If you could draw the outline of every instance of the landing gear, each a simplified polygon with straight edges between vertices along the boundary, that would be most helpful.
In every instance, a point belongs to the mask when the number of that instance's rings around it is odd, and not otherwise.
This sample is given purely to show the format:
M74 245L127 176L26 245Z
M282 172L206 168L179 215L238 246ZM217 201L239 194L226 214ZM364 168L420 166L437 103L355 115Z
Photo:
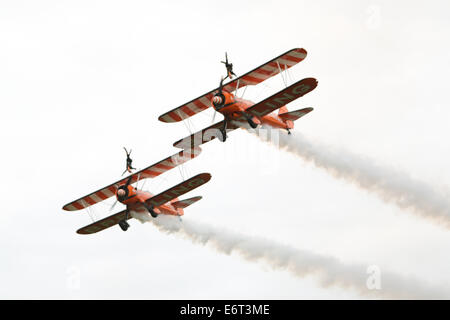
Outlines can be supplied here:
M248 124L252 127L250 128L256 129L258 125L249 117L247 119Z
M258 124L254 122L251 116L244 112L243 113L243 114L251 128L256 129L258 125Z
M221 142L225 142L227 137L226 132L226 130L220 130L220 136L218 138Z
M224 119L224 123L222 128L220 130L220 136L218 138L221 142L225 142L227 137L226 131L227 125L227 119Z
M126 220L121 220L120 222L119 220L119 224L120 228L124 231L128 231L127 230L129 227L129 225Z
M289 135L291 135L291 132L289 128L286 129Z
M146 208L153 218L155 218L159 215L154 211L154 207L145 203L145 206Z
M130 226L127 221L128 219L129 214L128 207L127 207L125 215L125 218L119 221L119 225L120 227L123 231L127 231L127 230Z

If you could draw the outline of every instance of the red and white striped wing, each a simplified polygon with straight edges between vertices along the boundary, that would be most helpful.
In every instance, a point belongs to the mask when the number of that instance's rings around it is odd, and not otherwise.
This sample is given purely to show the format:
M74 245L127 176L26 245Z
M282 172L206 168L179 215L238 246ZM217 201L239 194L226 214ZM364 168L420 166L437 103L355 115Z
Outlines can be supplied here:
M178 122L194 115L211 107L211 100L214 95L214 93L217 89L210 92L195 99L162 115L158 118L160 121L168 123L174 122Z
M131 184L147 178L153 178L179 165L184 163L200 154L201 149L197 147L186 149L150 166L131 175ZM126 183L130 176L127 177L101 189L65 205L62 209L69 211L73 211L83 209L109 198L115 196L115 193L118 186Z
M279 56L251 71L231 81L224 85L224 89L229 92L231 92L248 85L256 85L271 77L272 77L302 61L306 57L307 53L305 49L295 48ZM211 105L211 100L215 92L219 89L217 88L191 101L160 116L159 120L167 123L178 122L194 115L210 107Z
M289 51L266 63L236 79L225 85L224 89L230 92L235 91L237 89L237 85L239 82L239 88L250 85L255 85L260 83L267 79L276 75L283 71L287 70L296 64L304 60L307 54L306 50L301 48L297 48Z

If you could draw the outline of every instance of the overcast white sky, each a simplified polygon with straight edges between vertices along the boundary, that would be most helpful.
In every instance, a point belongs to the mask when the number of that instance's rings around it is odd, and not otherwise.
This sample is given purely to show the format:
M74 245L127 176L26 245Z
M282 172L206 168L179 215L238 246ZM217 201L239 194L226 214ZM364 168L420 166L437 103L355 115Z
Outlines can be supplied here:
M449 1L163 1L0 1L0 91L2 156L0 162L2 170L0 230L0 298L62 298L239 299L362 298L355 292L337 288L321 288L314 277L297 278L284 271L275 271L262 264L253 264L160 232L151 225L134 221L126 234L116 227L92 236L80 236L74 231L92 221L85 212L67 213L61 209L64 204L117 179L124 169L123 145L133 149L134 165L140 169L177 151L171 144L189 133L183 124L167 124L157 121L159 115L217 86L224 69L220 63L226 50L239 75L296 46L308 50L308 58L292 69L293 78L314 77L320 81L316 90L289 106L290 110L310 106L316 109L296 123L296 130L314 141L336 146L402 170L450 195L449 99L450 47ZM449 231L380 200L375 196L337 179L290 154L278 151L240 130L232 133L225 145L216 140L204 146L202 155L185 166L190 173L211 172L213 180L190 194L205 198L186 210L186 219L211 224L339 259L345 264L375 265L387 270L439 285L450 284ZM177 169L145 185L155 193L182 180ZM279 78L267 83L271 87L261 93L263 86L248 91L247 97L257 102L270 91L284 88ZM196 130L211 123L212 114L208 111L191 119ZM100 217L109 213L107 204L94 209ZM73 284L74 277L79 279L79 286Z

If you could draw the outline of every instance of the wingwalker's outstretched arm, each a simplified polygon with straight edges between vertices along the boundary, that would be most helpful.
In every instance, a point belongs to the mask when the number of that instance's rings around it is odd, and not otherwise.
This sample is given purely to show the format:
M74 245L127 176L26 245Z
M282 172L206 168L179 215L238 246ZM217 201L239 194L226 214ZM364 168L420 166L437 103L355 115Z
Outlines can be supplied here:
M132 160L130 156L132 151L132 149L128 152L126 148L124 146L124 149L126 153L127 158L126 161L126 168L122 174L122 175L126 173L127 172L132 173L132 170L136 170L134 169L136 168L132 167Z

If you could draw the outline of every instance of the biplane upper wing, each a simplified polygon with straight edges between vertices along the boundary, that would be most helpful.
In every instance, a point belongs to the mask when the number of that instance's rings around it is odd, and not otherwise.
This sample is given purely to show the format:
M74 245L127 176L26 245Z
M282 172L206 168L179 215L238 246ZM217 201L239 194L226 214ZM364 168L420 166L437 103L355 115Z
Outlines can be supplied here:
M195 157L201 153L201 149L197 147L198 148L188 148L165 159L146 168L136 172L131 175L132 178L130 184L134 183L140 180L148 178L153 178ZM118 185L124 184L131 176L128 176L103 188L65 205L62 209L69 211L73 211L82 209L95 204L115 195L116 190Z
M208 173L201 173L159 194L154 196L146 201L147 204L151 206L156 207L160 206L198 187L206 183L211 179L211 175Z
M272 77L302 61L306 57L307 53L305 49L300 48L296 48L286 52L264 64L241 76L236 78L224 85L224 89L229 92L232 92L242 87L249 85L256 85L271 77ZM159 120L166 123L177 122L190 117L210 107L211 103L210 102L215 92L219 89L217 88L207 93L192 100L160 116Z
M124 220L126 216L126 210L123 210L123 211L107 217L77 230L78 235L79 234L90 234L98 232L108 228L117 224L122 220ZM127 220L131 218L131 215L128 215L128 219Z
M216 138L220 133L220 129L224 126L224 121L219 121L221 122L216 123L193 134L192 135L178 141L173 144L174 147L185 149L193 148L212 140ZM231 122L227 123L227 131L231 131L240 127Z

